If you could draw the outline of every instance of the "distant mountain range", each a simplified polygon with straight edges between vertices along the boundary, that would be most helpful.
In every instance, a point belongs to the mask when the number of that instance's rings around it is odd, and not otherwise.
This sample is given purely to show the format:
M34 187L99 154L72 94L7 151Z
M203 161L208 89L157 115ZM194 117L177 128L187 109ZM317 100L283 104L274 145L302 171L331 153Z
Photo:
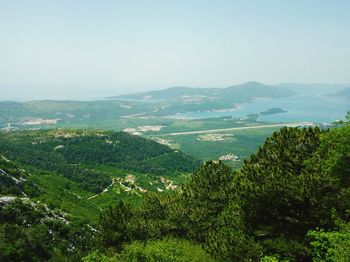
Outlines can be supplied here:
M331 96L335 97L344 98L350 98L350 87L343 89L335 93L331 94Z
M230 86L225 88L201 88L179 87L172 87L167 89L137 93L133 94L110 97L108 98L119 99L123 99L151 101L177 100L184 101L189 100L192 96L193 100L203 101L210 100L208 101L217 100L229 100L239 102L256 97L269 97L273 98L278 97L287 97L296 94L296 92L289 88L263 84L258 82L251 81L243 84Z

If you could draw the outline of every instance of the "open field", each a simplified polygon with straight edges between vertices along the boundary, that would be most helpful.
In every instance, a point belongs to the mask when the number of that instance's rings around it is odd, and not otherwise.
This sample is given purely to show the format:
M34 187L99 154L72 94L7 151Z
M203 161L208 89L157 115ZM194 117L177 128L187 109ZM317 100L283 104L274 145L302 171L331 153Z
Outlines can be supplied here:
M249 157L265 140L268 137L274 132L279 130L282 126L270 126L272 125L261 128L243 128L245 127L230 129L221 129L220 132L210 133L203 138L203 132L184 132L184 134L173 135L169 134L163 134L160 136L150 136L150 138L156 141L161 139L167 143L172 148L181 150L186 154L204 161L209 160L219 160L220 157L232 154L233 155L239 157L239 160L228 160L223 162L235 168L239 168L243 165L243 160Z
M204 130L193 131L181 132L170 133L164 134L160 134L160 136L168 135L173 136L183 135L200 134L210 133L219 132L234 131L238 130L257 129L263 128L280 127L286 126L289 127L308 126L312 126L314 124L310 123L301 122L297 123L293 123L277 124L262 125L250 126L237 127L229 128L218 129Z

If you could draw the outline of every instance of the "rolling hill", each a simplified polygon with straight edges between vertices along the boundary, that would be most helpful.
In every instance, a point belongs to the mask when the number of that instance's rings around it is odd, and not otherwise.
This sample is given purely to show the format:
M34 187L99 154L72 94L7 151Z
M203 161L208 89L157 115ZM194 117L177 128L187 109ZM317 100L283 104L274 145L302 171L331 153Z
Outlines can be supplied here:
M183 154L182 152L173 150L168 147L149 140L122 132L78 130L45 130L43 131L29 131L2 133L0 137L0 151L10 159L39 169L52 171L64 176L71 180L78 182L83 189L98 193L111 183L111 179L102 173L95 170L96 168L105 167L120 169L143 173L158 175L167 175L174 176L180 173L193 171L199 164L199 162Z
M0 200L6 202L18 199L44 203L50 208L65 212L79 221L95 224L101 210L121 199L135 203L140 202L146 192L163 192L176 190L179 184L187 180L189 173L193 171L200 165L200 161L194 159L181 152L147 139L121 132L89 130L68 130L57 129L53 130L20 131L14 132L0 132Z
M0 195L7 195L23 197L29 197L38 196L41 191L37 184L30 180L30 174L24 170L18 167L4 156L0 155Z

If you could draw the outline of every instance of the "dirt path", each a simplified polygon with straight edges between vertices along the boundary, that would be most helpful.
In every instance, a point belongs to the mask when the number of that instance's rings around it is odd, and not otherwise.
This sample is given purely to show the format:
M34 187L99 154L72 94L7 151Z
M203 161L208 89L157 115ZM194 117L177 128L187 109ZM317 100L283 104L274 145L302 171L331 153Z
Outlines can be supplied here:
M307 126L311 126L315 125L313 123L305 122L300 122L296 123L290 123L278 124L262 125L252 126L236 127L232 128L216 129L207 130L191 131L182 132L166 133L160 134L156 136L171 136L184 135L197 134L201 134L217 132L234 131L239 130L254 129L265 128L278 127L282 127L286 126L288 127Z
M112 183L105 188L102 192L89 197L86 199L90 200L99 196L102 195L102 194L107 192L109 188L113 187L115 183L115 181L113 177L112 179Z

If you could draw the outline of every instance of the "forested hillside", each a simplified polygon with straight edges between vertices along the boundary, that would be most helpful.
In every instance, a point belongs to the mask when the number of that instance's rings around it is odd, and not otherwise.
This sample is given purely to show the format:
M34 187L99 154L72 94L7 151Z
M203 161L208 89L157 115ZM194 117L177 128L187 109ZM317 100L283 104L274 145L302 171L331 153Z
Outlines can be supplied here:
M191 172L199 165L199 161L186 156L181 152L172 150L168 147L146 139L121 132L93 131L82 130L52 130L48 131L29 131L2 133L0 136L0 151L8 158L30 167L45 171L52 171L69 179L78 183L81 188L88 191L99 193L107 186L112 183L111 177L98 169L114 168L157 175L170 175L175 176L183 172Z
M30 174L29 174L24 170L19 168L7 159L4 156L0 155L0 195L9 195L26 197L27 196L36 196L40 194L40 190L38 186L29 179Z
M184 184L172 190L141 190L135 181L154 186L157 174L169 174L161 178L162 184L169 183L167 188L172 188L171 178L177 179L182 178L182 174L193 170L197 162L181 153L147 140L122 133L99 131L74 130L33 131L2 134L0 140L1 158L0 237L0 259L6 261L79 261L137 261L348 261L350 257L350 234L348 217L350 208L350 127L349 118L330 130L321 130L317 128L283 128L269 137L261 147L245 161L241 169L236 171L219 161L207 161L192 174L188 181L183 179ZM123 168L129 168L129 175L118 177ZM113 189L116 185L126 190L123 194ZM111 182L113 190L100 190ZM143 192L136 202L129 200Z
M266 140L263 146L245 162L242 170L233 170L220 162L208 161L192 175L190 182L183 187L182 192L175 192L171 195L147 194L141 207L136 208L121 201L101 216L97 245L100 252L90 254L84 261L95 261L91 259L98 257L107 261L170 261L172 258L169 250L177 250L178 242L186 244L191 243L193 250L200 244L202 251L197 255L203 257L203 261L208 261L208 254L216 261L348 261L350 257L349 243L350 239L348 216L350 208L350 125L346 122L342 127L326 131L315 128L302 129L296 128L284 128ZM181 261L191 261L191 256L187 256L187 250L181 250L177 255Z

